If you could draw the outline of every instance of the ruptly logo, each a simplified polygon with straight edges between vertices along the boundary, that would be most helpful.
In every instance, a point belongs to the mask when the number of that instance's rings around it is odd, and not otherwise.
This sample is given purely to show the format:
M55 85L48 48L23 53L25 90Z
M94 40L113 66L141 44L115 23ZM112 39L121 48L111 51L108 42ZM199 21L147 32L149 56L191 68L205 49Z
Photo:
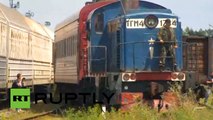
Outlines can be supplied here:
M30 89L22 88L14 88L10 90L10 107L13 108L30 108Z
M43 100L43 103L46 104L50 103L55 104L59 104L63 102L66 104L73 101L79 100L81 97L83 105L84 104L86 104L90 102L91 99L94 104L103 104L106 102L109 104L111 100L115 93L109 93L111 94L103 93L99 95L104 98L105 101L101 101L97 100L96 95L96 93L59 93L59 99L54 99L53 94L54 93L34 93L34 97L31 98L35 98L31 100L36 102L34 103L37 104L39 100ZM22 88L12 88L10 91L10 107L13 108L30 108L31 101L30 94L30 89Z

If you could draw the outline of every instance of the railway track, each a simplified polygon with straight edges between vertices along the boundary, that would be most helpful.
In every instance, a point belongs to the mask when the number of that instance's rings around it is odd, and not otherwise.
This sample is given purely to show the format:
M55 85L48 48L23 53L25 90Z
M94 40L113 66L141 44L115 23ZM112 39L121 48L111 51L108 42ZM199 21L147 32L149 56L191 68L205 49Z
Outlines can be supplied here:
M62 113L62 112L61 108L59 108L45 112L32 116L30 116L25 118L19 119L22 120L36 120L34 119L39 120L41 120L39 118L52 114L56 113L60 113L58 112Z
M7 108L0 110L0 120L33 120L31 119L42 120L39 118L46 116L58 115L61 119L61 116L63 116L63 111L66 107L64 105L60 105L48 104L38 103L40 104L32 104L30 109L23 109L23 111L18 113L18 112L15 111L15 109L11 109L7 107ZM54 118L53 116L52 118Z

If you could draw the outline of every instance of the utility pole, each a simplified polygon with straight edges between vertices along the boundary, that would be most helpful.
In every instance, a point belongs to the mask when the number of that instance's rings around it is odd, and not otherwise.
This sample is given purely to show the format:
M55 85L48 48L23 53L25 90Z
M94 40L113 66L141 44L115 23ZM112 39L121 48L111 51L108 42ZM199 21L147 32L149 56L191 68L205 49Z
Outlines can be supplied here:
M19 1L16 3L13 2L13 0L9 0L10 8L19 8L20 6L20 2Z

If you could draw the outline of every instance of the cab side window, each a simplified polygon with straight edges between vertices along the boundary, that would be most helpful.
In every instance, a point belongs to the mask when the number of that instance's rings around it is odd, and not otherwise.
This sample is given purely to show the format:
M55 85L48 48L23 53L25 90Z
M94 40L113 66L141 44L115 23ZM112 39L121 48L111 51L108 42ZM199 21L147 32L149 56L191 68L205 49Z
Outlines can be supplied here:
M95 17L95 32L98 33L102 33L104 28L104 16L101 12L99 15L98 13Z

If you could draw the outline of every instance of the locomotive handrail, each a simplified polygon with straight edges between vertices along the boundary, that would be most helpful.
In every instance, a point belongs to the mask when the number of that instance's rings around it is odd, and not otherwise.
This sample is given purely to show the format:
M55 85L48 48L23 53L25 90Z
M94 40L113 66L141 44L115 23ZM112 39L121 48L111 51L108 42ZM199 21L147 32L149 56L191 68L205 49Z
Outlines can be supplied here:
M130 58L131 56L132 60L131 59L134 69L135 69L136 65L135 67L137 55L135 50L138 46L139 45L140 47L140 43L142 48L145 47L149 50L149 54L147 57L147 55L142 58L146 59L151 59L149 60L156 59L164 58L167 59L173 58L175 57L171 55L161 56L161 53L156 54L154 49L157 48L159 52L160 50L161 52L161 50L160 46L163 45L169 45L174 46L172 45L176 44L180 47L178 48L177 49L182 49L182 47L183 45L188 43L186 43L181 41L164 41L163 43L159 41L156 41L152 39L147 41L142 41L128 42L120 43L116 46L120 48L127 47L129 46L131 50L131 51L128 52ZM174 47L173 51L176 51L176 47L175 49ZM158 46L155 46L156 45Z
M177 41L178 42L171 41L167 41L162 43L159 41L150 42L148 41L142 41L138 42L127 42L118 44L119 47L123 46L122 47L125 45L131 45L132 43L133 46L137 44L139 43L140 45L140 43L144 44L148 43L146 44L150 46L151 47L155 47L153 46L155 43L159 44L172 43L170 44L175 43L177 43L179 46L179 44L184 45L182 44L187 44L187 42L183 42ZM172 56L164 56L162 57L168 58L172 58ZM160 58L160 56L154 56L151 58ZM134 47L132 48L133 50L133 52L135 48ZM149 58L148 56L147 58Z
M119 43L119 45L133 44L140 43L151 43L148 41L142 41L138 42L131 42ZM176 42L171 41L173 42L167 41L165 43L165 41L162 43L159 41L155 41L152 43L161 43L159 44L167 43L174 43ZM184 43L186 42L182 42L178 41L176 43Z

